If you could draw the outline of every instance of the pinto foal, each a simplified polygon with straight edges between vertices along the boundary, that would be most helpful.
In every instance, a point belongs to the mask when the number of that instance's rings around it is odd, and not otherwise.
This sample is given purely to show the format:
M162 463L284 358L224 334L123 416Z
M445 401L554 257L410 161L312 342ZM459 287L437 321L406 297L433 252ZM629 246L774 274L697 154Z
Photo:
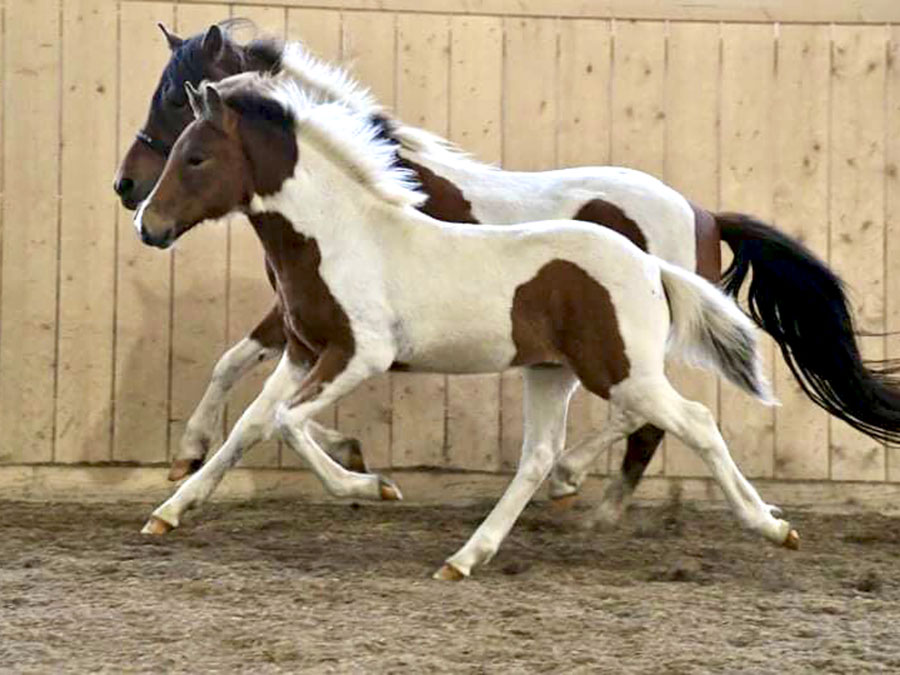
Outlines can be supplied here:
M241 211L247 214L266 251L284 312L288 349L257 400L246 410L223 448L152 514L143 532L157 535L179 525L182 512L204 500L249 444L276 429L305 457L328 462L306 430L307 420L369 378L399 364L411 371L457 373L499 372L514 366L525 368L525 443L520 465L505 494L467 543L436 574L437 578L459 579L490 559L564 449L566 406L577 382L610 401L615 412L600 436L606 444L649 422L682 438L703 457L743 525L782 545L796 546L799 538L786 521L777 518L735 466L707 408L679 397L664 375L666 349L695 357L765 403L770 398L760 371L753 326L729 299L698 277L647 255L618 234L575 221L552 221L509 227L447 225L415 210L425 196L412 190L371 118L340 104L314 104L289 78L240 75L198 92L188 89L197 118L177 141L157 186L135 215L135 224L144 242L164 249L195 224ZM358 474L361 494L376 497L390 486ZM305 351L316 355L308 372L296 359ZM582 445L579 461L590 461L597 450ZM350 473L332 462L324 472Z
M800 242L751 217L732 213L713 213L689 203L685 197L646 173L617 167L587 167L541 172L509 172L480 163L455 150L443 139L387 117L378 102L342 69L316 59L299 44L262 39L241 45L229 35L241 20L229 20L184 40L164 30L172 53L154 93L147 119L121 164L114 184L126 208L133 208L150 193L160 176L169 150L192 118L184 86L248 71L285 72L310 94L379 117L384 136L397 143L397 160L412 171L428 198L417 208L436 219L449 222L511 224L541 220L574 218L617 230L645 251L715 282L720 282L720 242L728 244L735 256L722 277L723 286L732 297L747 285L747 303L755 322L775 340L798 383L816 404L874 438L900 443L900 388L888 369L862 361L845 288L835 273ZM287 344L278 302L248 336L236 344L217 362L208 389L187 424L179 452L171 464L170 479L175 481L198 469L221 428L227 392L242 375L263 361L281 354ZM599 505L598 515L609 522L619 518L664 434L649 423L628 436L620 474L614 476ZM310 420L308 430L320 446L345 466L365 470L358 442ZM550 479L550 494L561 504L577 491L586 474L570 452L557 465Z

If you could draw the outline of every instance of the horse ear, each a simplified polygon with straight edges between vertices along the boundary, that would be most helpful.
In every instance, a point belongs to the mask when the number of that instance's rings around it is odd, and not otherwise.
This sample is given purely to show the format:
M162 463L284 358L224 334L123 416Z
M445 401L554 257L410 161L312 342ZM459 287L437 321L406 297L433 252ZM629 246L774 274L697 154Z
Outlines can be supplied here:
M192 85L190 81L185 81L185 89L189 103L196 119L200 119L205 114L202 94Z
M203 92L204 114L207 119L218 126L226 132L233 131L236 121L235 117L233 112L228 110L215 86L210 83L206 83L203 87Z
M202 41L202 50L211 58L217 57L222 50L224 45L224 37L221 29L218 25L214 24L207 29Z
M184 43L183 39L175 34L170 32L161 21L157 25L163 33L168 43L170 50L174 51L180 47Z

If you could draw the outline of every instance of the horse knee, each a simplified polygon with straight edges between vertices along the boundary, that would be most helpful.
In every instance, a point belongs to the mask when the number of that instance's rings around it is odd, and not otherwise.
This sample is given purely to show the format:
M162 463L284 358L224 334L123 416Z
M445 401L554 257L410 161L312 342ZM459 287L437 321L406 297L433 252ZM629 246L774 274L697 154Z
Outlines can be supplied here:
M538 484L544 480L554 466L554 445L548 442L536 445L527 453L523 453L518 472L525 480Z

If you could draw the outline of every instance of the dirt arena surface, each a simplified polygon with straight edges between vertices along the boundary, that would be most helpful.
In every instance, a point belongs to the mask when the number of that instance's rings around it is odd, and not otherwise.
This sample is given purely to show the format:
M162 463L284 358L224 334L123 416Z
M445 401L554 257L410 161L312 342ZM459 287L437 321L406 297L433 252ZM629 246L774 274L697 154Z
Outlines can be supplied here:
M799 553L778 549L740 531L728 513L679 506L633 510L618 531L583 531L539 503L529 508L496 559L472 578L457 584L432 581L428 575L470 534L489 506L450 508L269 502L213 504L189 515L183 527L166 538L151 539L137 533L150 509L140 504L76 504L0 503L0 669L4 672L472 672L694 673L711 672L883 672L900 670L900 521L882 516L787 514L804 537Z

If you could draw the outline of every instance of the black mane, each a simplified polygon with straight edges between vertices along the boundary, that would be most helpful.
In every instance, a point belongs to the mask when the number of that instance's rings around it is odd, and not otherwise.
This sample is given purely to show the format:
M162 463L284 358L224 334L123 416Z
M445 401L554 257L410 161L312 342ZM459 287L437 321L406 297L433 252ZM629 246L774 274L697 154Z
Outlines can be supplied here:
M293 131L295 123L295 118L293 114L278 102L253 91L236 91L225 96L224 100L226 104L246 119L253 121L260 121L275 125L286 131Z

